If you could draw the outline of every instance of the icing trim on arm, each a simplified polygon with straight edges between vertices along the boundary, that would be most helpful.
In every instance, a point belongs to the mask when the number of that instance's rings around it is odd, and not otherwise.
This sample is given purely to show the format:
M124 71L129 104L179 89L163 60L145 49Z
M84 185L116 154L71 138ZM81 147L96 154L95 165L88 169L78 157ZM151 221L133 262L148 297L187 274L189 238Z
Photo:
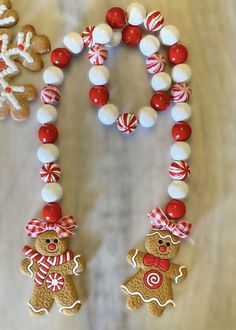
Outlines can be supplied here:
M73 274L77 276L80 276L78 275L80 274L75 271L79 268L79 264L77 260L80 256L81 258L81 255L76 255L73 260L74 260L75 264L76 264L73 269Z
M32 269L33 263L34 263L32 259L31 259L27 257L27 259L31 260L30 261L30 263L27 268L29 273L30 273L30 277L32 278L34 274L33 273L31 267Z
M137 250L136 248L135 253L131 259L133 268L136 268L137 267L137 263L136 263L135 259L138 254L138 248Z
M181 266L179 269L179 276L178 274L175 278L175 283L178 284L178 279L184 276L183 275L182 269L186 269L186 267L185 266Z

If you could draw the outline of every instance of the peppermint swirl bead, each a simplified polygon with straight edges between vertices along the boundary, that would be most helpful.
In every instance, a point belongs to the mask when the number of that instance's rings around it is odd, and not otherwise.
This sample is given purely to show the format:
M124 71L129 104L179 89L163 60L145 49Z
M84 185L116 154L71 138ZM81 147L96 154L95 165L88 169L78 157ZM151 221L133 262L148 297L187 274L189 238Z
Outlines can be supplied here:
M57 182L59 179L61 175L61 170L60 166L55 163L47 163L43 165L42 166L40 171L40 175L43 182L48 183Z
M147 16L144 22L144 25L147 30L151 32L155 32L160 30L163 27L164 23L164 18L162 14L158 11L154 10L155 11L151 11Z
M91 46L92 48L93 42L93 32L95 28L95 26L90 26L86 27L84 31L82 33L82 38L85 45L86 46L90 48Z
M172 179L177 180L184 180L188 179L188 178L190 174L190 168L186 161L174 161L176 162L172 162L169 169L169 174Z
M92 65L100 65L104 64L108 57L108 53L106 49L103 45L95 44L96 45L92 46L88 53L88 58Z
M175 103L180 103L185 102L189 100L192 94L192 90L188 85L188 84L184 82L182 83L178 83L173 86L171 90L171 95Z
M51 104L53 105L59 103L61 98L61 94L58 88L52 85L47 85L42 89L41 94L41 100L46 104Z
M157 52L158 53L153 54L150 56L148 58L146 62L146 68L149 73L153 74L158 73L164 71L164 70L166 66L167 62L165 58L161 53Z
M137 128L138 120L136 116L130 113L125 113L118 118L117 122L117 126L120 131L127 135L131 133Z

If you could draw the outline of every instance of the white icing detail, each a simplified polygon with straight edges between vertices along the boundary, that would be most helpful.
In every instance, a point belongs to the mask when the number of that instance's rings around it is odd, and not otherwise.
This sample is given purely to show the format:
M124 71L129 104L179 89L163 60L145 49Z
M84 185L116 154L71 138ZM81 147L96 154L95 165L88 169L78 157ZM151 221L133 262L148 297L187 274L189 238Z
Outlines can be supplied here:
M81 304L81 302L82 301L78 300L76 301L70 306L63 306L58 310L61 312L63 312L64 309L68 309L69 310L73 308L78 304Z
M16 20L14 16L8 16L10 17L6 17L2 19L0 19L0 26L2 26L6 24L15 22ZM8 9L6 5L2 4L1 6L0 4L0 16L2 16Z
M0 93L1 98L0 103L2 105L8 100L14 107L16 110L20 110L22 108L20 104L14 95L13 92L20 93L24 92L25 90L24 86L10 86L5 79L0 79L0 87L2 87L2 91ZM6 87L8 87L12 89L13 90L9 93L6 93L5 90Z
M137 250L136 248L135 253L131 259L132 263L132 265L135 269L137 266L135 259L138 253L138 248Z
M163 305L159 300L159 299L154 297L149 299L145 299L141 293L137 291L138 292L132 292L124 285L122 285L121 288L125 290L129 295L137 295L141 298L143 302L148 303L153 301L157 302L157 304L161 307L163 307L169 304L171 304L175 307L176 306L173 300L167 300Z
M30 273L30 277L32 278L33 277L33 273L31 269L33 265L33 263L34 263L32 259L28 258L26 258L30 260L30 263L27 268L29 273Z
M186 267L185 266L181 266L179 269L179 275L175 277L175 283L178 284L178 279L182 277L183 275L182 269L186 269Z
M48 310L46 308L42 308L38 310L33 307L29 302L28 305L32 310L33 312L38 313L42 312L42 311L46 313L44 314L48 314Z
M73 259L76 265L75 266L73 269L73 274L77 276L79 276L79 274L75 271L78 269L79 265L78 261L76 259L79 259L77 258L81 257L81 255L78 255L74 257L74 259Z
M166 235L164 236L159 233L160 232L155 232L147 235L148 236L152 236L158 234L160 238L165 239L165 238L169 238L174 245L181 243L180 242L180 240L176 241L174 241L172 237L170 235Z

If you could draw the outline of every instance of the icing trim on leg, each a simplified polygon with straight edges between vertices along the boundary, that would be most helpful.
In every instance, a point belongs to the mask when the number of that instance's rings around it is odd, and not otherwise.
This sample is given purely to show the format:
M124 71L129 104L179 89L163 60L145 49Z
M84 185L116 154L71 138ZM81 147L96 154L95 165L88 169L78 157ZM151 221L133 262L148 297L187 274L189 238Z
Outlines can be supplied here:
M181 266L179 269L179 275L175 277L175 283L178 284L178 279L182 277L183 276L182 269L186 269L186 267L185 266Z
M31 308L34 313L35 313L45 312L45 314L48 314L48 310L46 308L42 308L38 310L36 309L28 302L27 305Z
M64 311L62 310L66 310L64 309L68 310L72 309L78 304L82 305L81 304L81 302L82 301L79 300L75 301L72 305L68 306L62 306L59 310L60 313Z
M33 273L31 269L31 268L33 264L34 263L32 259L28 258L26 258L30 260L30 263L27 268L30 274L31 279L32 278L34 274Z
M134 295L138 295L142 300L142 301L146 303L153 302L153 301L157 303L160 307L164 307L169 304L172 304L175 308L176 306L173 300L168 300L163 304L158 300L160 299L153 297L155 298L146 299L143 297L141 293L137 291L138 292L132 292L124 285L122 285L121 288L125 290L128 294L134 296Z
M74 257L74 261L76 265L75 266L73 269L73 274L77 276L81 275L75 271L79 268L79 264L77 260L80 256L81 258L81 255L77 255Z

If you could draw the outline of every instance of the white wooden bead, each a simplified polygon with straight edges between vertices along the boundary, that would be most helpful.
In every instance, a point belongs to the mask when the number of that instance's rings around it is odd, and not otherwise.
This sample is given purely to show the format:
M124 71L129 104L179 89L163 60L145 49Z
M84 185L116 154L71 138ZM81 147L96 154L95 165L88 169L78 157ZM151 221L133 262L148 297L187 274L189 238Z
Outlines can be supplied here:
M185 64L179 64L174 66L171 73L173 80L177 83L185 82L189 82L191 79L192 75L192 71L189 65Z
M50 66L44 71L43 75L43 79L45 83L46 84L58 86L62 84L64 80L64 74L62 70L58 67L54 66Z
M100 24L96 26L93 31L93 40L94 44L108 44L112 39L113 31L111 27L107 24Z
M163 27L160 32L160 38L163 44L167 46L169 46L173 45L179 41L180 34L178 29L174 26L170 25L167 25Z
M168 91L171 86L171 78L167 73L163 72L158 72L160 73L155 74L152 78L151 82L152 88L156 91Z
M37 119L40 124L44 124L51 123L55 122L57 119L57 112L56 108L53 105L45 104L38 109L37 114Z
M50 203L55 202L60 201L63 195L63 190L59 183L48 183L46 184L45 184L42 190L42 197L45 202Z
M129 5L127 10L128 16L128 23L135 26L141 25L144 21L146 17L146 13L147 13L145 8L142 4L134 2Z
M145 106L147 107L142 107L139 112L138 116L140 124L144 127L149 128L154 126L157 120L158 114L157 116L157 111L156 111L151 107Z
M107 104L105 105L99 109L98 113L98 117L101 122L106 125L111 125L115 123L119 115L119 112L116 106L112 104Z
M116 47L120 44L122 39L122 35L121 31L113 31L112 39L111 40L106 46L109 47Z
M158 38L152 35L148 35L144 37L143 37L141 41L139 46L142 53L144 55L148 57L153 54L157 52L158 51L160 47L160 43Z
M108 81L110 76L109 71L106 66L102 65L97 65L99 66L94 66L90 69L89 74L89 79L92 84L97 85L103 85L107 84Z
M176 142L171 148L171 155L174 161L175 160L185 160L189 159L189 158L191 154L191 148L189 144L185 142Z
M54 162L58 159L59 155L59 151L57 146L53 144L49 144L45 143L46 144L42 144L38 149L37 154L38 158L41 162L45 164L47 163Z
M172 108L171 113L173 120L177 122L180 121L186 121L190 119L191 118L192 110L189 104L185 103L178 103Z
M189 190L189 188L187 184L183 181L174 181L169 185L168 189L168 193L171 198L176 199L184 199L188 196Z
M84 47L84 43L82 38L81 35L75 32L70 32L64 37L63 42L65 46L70 52L74 54L78 54L82 51Z

